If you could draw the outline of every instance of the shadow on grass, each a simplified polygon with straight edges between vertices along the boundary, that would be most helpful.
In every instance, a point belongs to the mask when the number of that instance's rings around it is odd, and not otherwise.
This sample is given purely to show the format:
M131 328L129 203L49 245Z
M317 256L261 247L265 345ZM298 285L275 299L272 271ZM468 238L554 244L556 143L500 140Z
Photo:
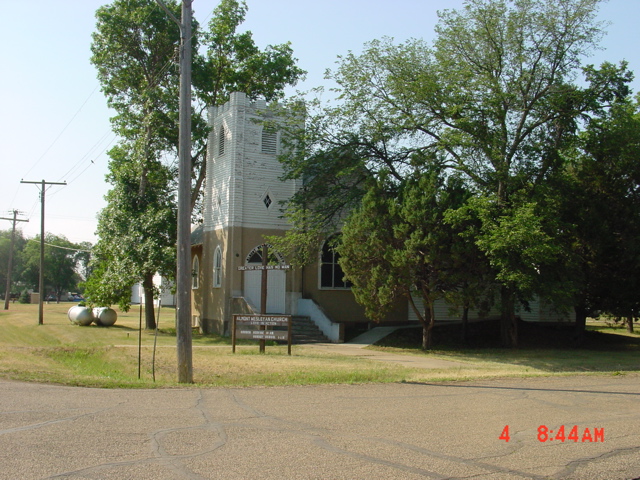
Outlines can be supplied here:
M610 395L635 396L640 396L640 393L630 392L626 392L606 390L592 390L564 388L538 388L518 386L514 387L491 385L467 385L448 383L450 384L422 382L406 382L404 383L419 385L425 385L443 388L462 388L478 390L478 389L499 390L525 391L546 392L579 393Z
M200 346L231 346L232 342L230 337L225 337L213 334L203 334L196 330L192 330L192 342ZM176 338L176 328L158 328L158 337L171 338ZM237 339L236 344L238 345L258 345L257 341ZM155 335L155 330L145 330L148 335ZM275 345L275 343L271 341L270 345Z
M498 320L470 323L467 343L462 341L462 328L460 324L435 326L433 333L433 348L431 352L457 359L475 362L488 362L522 366L540 371L553 372L628 372L640 370L640 337L592 330L587 330L579 347L575 347L574 326L536 324L520 322L518 326L519 332L519 347L515 349L501 348L500 343L500 328ZM419 327L398 330L375 344L378 348L399 349L413 353L430 354L420 350L422 332Z

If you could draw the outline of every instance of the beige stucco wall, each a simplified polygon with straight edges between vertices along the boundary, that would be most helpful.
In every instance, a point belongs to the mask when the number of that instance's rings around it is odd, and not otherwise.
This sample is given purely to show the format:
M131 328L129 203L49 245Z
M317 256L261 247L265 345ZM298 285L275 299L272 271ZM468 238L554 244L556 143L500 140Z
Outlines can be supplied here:
M320 288L320 281L319 277L318 264L305 267L303 275L303 298L309 298L317 302L333 322L346 323L366 323L372 321L366 317L364 307L359 304L349 289L326 289ZM391 313L384 318L383 323L407 323L408 309L407 302L401 302L393 308Z
M238 267L246 264L246 258L254 248L265 243L265 236L283 234L282 230L278 229L269 230L238 227L233 227L226 229L220 229L204 233L203 242L204 251L200 266L201 274L201 287L194 297L200 299L195 307L201 312L201 322L203 326L203 331L210 333L227 334L233 311L233 298L243 296L244 290L244 277L243 272L238 271ZM300 272L294 268L286 272L286 289L287 313L295 314L295 302L300 295L301 287L301 281ZM215 252L219 245L221 249L223 262L221 287L213 288L213 264Z

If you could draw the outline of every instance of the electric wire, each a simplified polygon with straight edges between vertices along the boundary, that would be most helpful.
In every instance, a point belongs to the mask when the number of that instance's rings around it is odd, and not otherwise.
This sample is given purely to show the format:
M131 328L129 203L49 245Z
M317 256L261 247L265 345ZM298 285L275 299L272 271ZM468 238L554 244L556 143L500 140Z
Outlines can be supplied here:
M81 252L86 253L93 253L91 252L93 251L80 248L73 248L60 246L45 242L43 242L45 246L48 246L54 248L65 250ZM27 241L36 243L41 244L40 240L32 239L28 239Z
M67 182L67 185L72 184L84 174L109 147L118 137L109 129L74 165L59 179L62 180L72 174L86 162L91 154L107 137L111 133L114 135L110 142L104 147L98 155L75 176ZM23 178L29 175L42 160L62 136L73 122L100 86L98 83L94 88L53 141L25 174ZM178 60L174 57L168 60L150 81L147 92L158 86L168 71L172 66L176 66ZM39 201L36 201L30 211L29 218L33 215ZM11 204L14 203L19 191L21 183L19 184L13 197ZM204 20L205 24L214 13L215 9L212 9ZM143 23L151 16L154 10L150 10ZM62 191L61 189L50 194L49 197L53 196ZM197 32L195 29L191 39L195 39ZM154 8L160 8L157 4ZM175 165L175 158L173 163Z
M90 99L98 88L99 85L96 86L82 104L73 115L71 119L67 123L45 151L36 161L26 173L23 178L27 177L31 172L39 163L57 142Z

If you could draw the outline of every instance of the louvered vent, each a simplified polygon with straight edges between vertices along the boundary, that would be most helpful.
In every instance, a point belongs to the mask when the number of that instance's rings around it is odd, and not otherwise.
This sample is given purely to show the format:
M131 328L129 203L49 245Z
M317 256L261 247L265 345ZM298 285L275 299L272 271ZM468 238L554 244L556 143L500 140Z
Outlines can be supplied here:
M225 142L226 130L224 126L223 125L220 129L219 134L219 141L218 150L219 156L220 156L224 155L225 151Z
M277 152L277 133L274 129L265 127L262 132L262 145L261 152L267 154L271 154L275 155Z

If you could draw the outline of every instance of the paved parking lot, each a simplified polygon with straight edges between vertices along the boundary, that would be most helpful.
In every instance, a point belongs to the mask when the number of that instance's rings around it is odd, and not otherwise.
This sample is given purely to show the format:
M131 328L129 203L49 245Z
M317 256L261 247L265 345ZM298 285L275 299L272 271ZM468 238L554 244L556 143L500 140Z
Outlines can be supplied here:
M446 384L408 384L219 389L131 390L89 389L0 381L0 479L348 479L424 479L462 478L485 479L630 479L640 477L640 376L636 375L518 379ZM574 439L568 438L576 425ZM562 425L565 433L557 435Z

